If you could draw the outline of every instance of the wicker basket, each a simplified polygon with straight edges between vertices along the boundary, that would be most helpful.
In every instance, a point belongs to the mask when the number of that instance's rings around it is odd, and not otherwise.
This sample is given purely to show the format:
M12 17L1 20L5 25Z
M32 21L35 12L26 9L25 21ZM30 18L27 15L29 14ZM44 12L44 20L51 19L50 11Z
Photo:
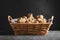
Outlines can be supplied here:
M32 24L24 23L13 23L11 22L12 18L11 16L9 19L8 17L8 21L9 21L11 26L14 31L15 35L46 35L48 33L50 26L51 28L52 23L44 23L46 24L38 23L30 23Z

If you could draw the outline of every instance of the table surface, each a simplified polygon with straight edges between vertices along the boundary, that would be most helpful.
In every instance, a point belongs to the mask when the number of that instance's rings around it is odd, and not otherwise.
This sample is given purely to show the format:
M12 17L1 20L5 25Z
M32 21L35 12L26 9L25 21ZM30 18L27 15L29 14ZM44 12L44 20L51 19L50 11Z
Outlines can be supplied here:
M0 35L0 40L60 40L60 31L49 31L47 35L43 36L39 35L20 35L16 36L10 35Z

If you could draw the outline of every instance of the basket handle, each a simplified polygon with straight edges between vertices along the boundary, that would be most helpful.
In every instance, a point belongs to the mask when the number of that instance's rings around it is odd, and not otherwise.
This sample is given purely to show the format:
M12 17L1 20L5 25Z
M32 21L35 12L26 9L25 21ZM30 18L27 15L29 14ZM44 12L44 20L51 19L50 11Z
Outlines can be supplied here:
M9 15L8 17L8 21L11 22L12 17Z
M51 23L53 23L54 16L52 16L51 19Z
M48 22L53 23L54 16L52 16L48 21Z
M50 21L49 28L53 23L54 16L51 17L49 23Z

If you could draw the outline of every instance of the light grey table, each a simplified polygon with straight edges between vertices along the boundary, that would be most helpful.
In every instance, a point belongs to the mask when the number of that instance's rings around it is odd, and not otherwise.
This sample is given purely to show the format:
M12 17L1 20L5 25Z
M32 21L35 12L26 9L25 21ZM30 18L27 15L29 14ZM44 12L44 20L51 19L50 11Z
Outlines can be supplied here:
M47 35L43 36L37 35L22 35L16 36L10 35L12 36L8 35L10 36L7 35L3 36L5 35L0 35L0 40L60 40L60 31L49 31Z

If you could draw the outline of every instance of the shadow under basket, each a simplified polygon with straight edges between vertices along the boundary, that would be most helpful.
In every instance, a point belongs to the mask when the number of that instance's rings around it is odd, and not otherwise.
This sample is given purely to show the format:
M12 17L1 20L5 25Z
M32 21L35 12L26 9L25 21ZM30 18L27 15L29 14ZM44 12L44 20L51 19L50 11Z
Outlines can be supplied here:
M10 22L10 24L13 30L14 30L14 34L17 35L46 35L48 32L52 24L53 23L44 23L46 24L38 23L29 23L31 24L27 23L14 23Z

